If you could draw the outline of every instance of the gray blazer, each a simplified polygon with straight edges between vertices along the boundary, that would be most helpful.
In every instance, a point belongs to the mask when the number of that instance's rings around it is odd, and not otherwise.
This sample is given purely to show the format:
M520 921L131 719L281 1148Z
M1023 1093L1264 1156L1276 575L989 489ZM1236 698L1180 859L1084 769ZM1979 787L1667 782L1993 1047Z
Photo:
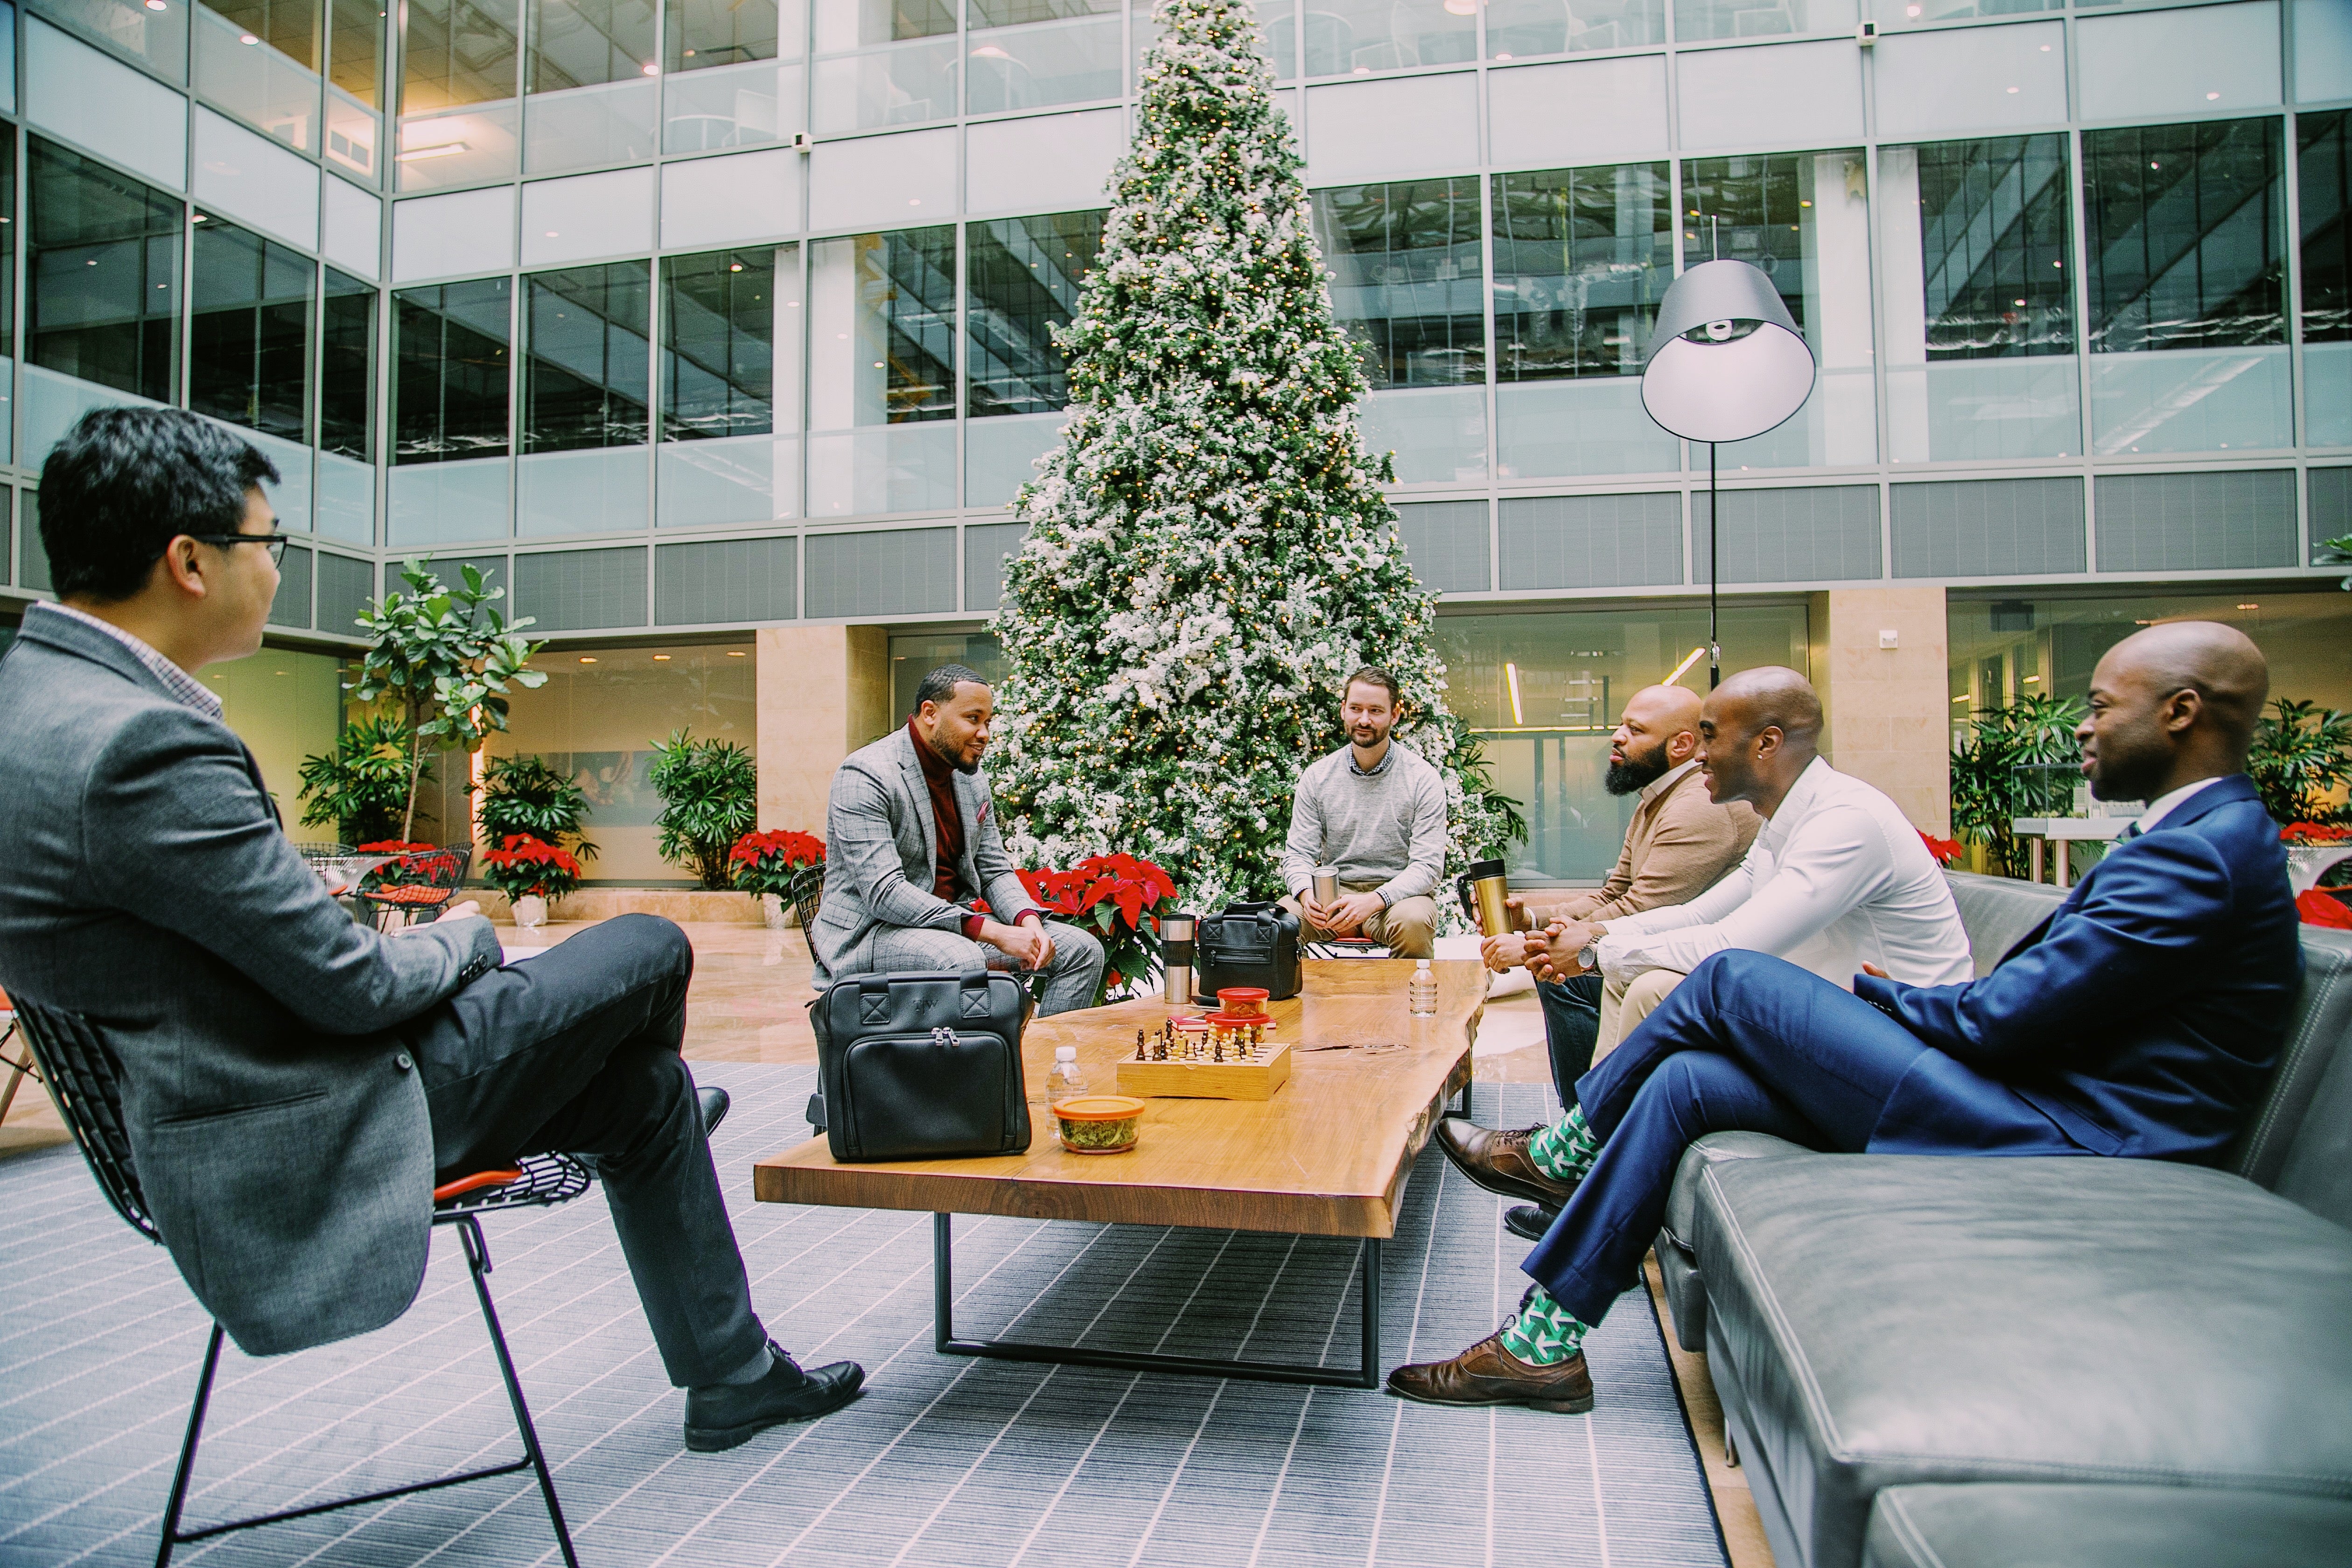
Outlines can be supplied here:
M434 1163L425 1095L397 1028L500 963L490 922L465 920L389 941L353 922L289 843L254 760L227 726L175 700L127 647L64 616L33 612L0 665L0 982L12 994L88 1016L121 1063L126 1128L135 1169L154 1222L193 1292L247 1353L279 1354L378 1328L404 1313L420 1286L428 1251Z
M971 910L936 897L937 842L930 796L908 731L903 727L845 758L833 779L827 809L827 867L823 900L810 945L824 979L867 970L873 936L883 928L926 928L955 932ZM951 782L965 828L964 881L986 900L995 919L1007 923L1037 905L1029 898L1004 850L985 776L957 772Z

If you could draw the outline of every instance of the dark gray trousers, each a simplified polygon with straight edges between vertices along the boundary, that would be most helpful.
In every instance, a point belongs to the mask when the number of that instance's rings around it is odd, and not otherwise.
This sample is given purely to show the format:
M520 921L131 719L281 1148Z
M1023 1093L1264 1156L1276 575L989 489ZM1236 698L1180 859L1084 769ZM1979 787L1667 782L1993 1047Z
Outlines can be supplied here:
M491 972L404 1028L427 1091L437 1181L511 1163L519 1154L556 1151L593 1157L621 1246L670 1380L684 1388L712 1384L747 1364L766 1342L709 1154L691 1074L679 1055L693 954L685 934L667 920L632 913L581 932L526 963Z

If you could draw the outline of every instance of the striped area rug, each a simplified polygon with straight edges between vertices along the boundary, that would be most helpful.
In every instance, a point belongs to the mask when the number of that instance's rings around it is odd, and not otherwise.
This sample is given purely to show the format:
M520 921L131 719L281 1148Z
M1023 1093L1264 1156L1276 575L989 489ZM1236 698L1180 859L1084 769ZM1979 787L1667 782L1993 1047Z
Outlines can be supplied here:
M1366 1392L941 1357L931 1350L931 1221L924 1215L754 1205L749 1163L799 1139L811 1068L708 1062L698 1075L731 1089L736 1109L713 1142L760 1308L774 1335L804 1362L855 1358L870 1373L865 1397L816 1426L779 1428L725 1456L688 1455L679 1443L683 1397L665 1381L597 1193L559 1209L488 1220L495 1293L584 1564L1723 1564L1723 1549L1646 1293L1631 1292L1588 1344L1600 1401L1591 1417L1426 1408ZM148 1563L208 1327L167 1259L113 1217L71 1148L0 1161L0 1563ZM312 1502L510 1456L517 1443L455 1237L442 1231L419 1301L390 1329L288 1358L225 1357L189 1508L189 1525ZM1349 1365L1359 1358L1353 1243L1261 1235L963 1217L957 1222L957 1328L962 1334ZM1518 1300L1523 1247L1498 1226L1499 1204L1431 1154L1418 1164L1383 1271L1384 1364L1447 1355L1491 1331ZM183 1547L176 1563L460 1566L559 1562L535 1486L514 1477ZM1543 1115L1549 1097L1532 1086L1478 1087L1479 1120L1520 1124Z

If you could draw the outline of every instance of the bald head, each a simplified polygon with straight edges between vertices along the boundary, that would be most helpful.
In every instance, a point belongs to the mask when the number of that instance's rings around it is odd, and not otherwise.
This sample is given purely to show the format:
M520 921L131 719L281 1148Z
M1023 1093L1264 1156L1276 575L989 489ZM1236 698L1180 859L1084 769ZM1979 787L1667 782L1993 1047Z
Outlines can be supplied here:
M1696 694L1677 686L1651 686L1637 690L1626 702L1619 727L1612 735L1609 765L1602 783L1610 794L1622 795L1634 793L1696 755L1701 701Z
M1744 799L1768 817L1816 755L1824 716L1819 697L1804 676L1786 667L1761 667L1733 674L1705 699L1700 721L1701 759L1707 772L1711 793L1718 805Z
M2268 691L2267 662L2259 648L2241 631L2218 622L2181 621L2153 626L2125 638L2102 658L2092 678L2088 714L2077 730L2094 794L2103 800L2148 800L2200 780L2241 771Z

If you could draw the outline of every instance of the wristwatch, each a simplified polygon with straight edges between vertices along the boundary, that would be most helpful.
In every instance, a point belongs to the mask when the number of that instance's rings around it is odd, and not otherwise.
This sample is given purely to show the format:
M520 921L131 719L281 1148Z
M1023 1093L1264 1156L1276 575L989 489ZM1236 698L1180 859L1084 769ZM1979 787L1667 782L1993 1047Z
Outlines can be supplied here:
M1591 944L1580 950L1575 957L1579 970L1590 972L1595 969L1598 963L1597 944Z

